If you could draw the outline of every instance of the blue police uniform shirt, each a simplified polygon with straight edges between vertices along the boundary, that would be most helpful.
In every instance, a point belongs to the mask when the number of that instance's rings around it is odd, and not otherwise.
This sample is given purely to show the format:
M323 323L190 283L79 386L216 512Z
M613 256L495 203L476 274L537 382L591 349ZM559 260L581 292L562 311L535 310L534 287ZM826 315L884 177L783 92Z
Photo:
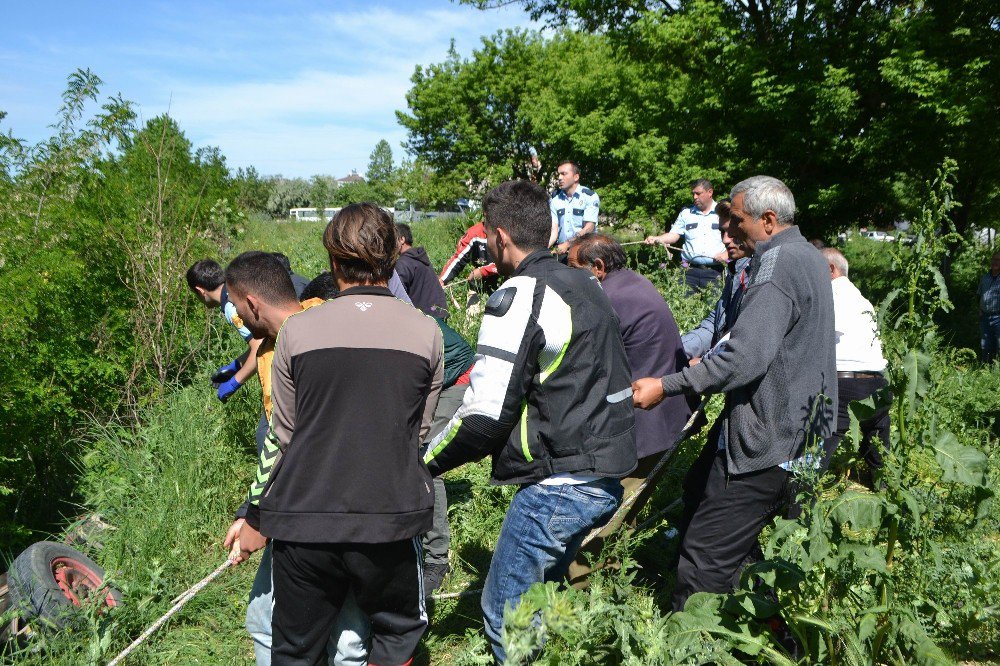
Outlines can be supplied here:
M709 265L717 263L714 257L725 250L719 229L719 219L715 202L708 211L703 212L693 205L686 207L680 211L679 215L670 229L670 233L675 233L683 237L683 246L681 254L682 260L692 265Z
M221 307L222 313L225 318L237 331L244 340L248 342L253 338L252 333L246 327L237 313L235 306L229 299L227 287L223 286L221 297Z
M552 224L558 228L557 242L562 243L571 239L578 234L586 223L593 223L596 230L600 205L600 198L597 193L586 187L578 186L572 196L567 196L563 189L557 189L550 197L550 208L552 216Z

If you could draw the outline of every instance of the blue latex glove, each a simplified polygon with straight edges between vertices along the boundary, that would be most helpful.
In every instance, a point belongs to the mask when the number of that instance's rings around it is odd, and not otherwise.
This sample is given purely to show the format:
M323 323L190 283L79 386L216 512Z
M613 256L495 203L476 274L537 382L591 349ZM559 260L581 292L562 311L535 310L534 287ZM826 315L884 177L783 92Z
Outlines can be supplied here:
M232 378L233 375L240 369L241 365L239 359L234 359L233 361L226 365L219 368L211 377L211 382L216 385L218 385Z
M220 401L225 402L240 388L241 384L234 376L221 384L218 389L217 396Z

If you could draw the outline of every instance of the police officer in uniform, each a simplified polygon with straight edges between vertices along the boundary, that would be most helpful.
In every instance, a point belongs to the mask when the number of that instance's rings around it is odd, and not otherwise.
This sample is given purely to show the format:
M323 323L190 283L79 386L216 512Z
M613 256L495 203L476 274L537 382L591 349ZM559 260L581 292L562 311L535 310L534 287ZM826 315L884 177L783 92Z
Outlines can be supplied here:
M681 254L682 263L687 270L685 279L690 293L696 293L721 276L728 260L726 250L720 238L719 223L711 182L705 179L697 179L691 185L693 204L681 210L673 225L667 233L656 236L650 236L645 239L646 244L674 245L683 238L683 248Z
M568 251L569 241L576 236L596 231L600 206L600 198L596 192L589 188L580 185L580 170L578 165L570 160L560 164L557 171L559 188L551 195L550 206L552 218L552 227L549 244L558 243L557 252L562 255Z

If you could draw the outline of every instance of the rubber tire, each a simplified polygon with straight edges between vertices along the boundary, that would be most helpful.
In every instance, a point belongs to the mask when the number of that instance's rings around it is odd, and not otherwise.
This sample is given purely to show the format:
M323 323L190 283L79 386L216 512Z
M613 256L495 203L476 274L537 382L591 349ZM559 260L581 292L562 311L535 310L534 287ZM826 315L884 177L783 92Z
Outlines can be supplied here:
M90 558L65 544L43 541L31 545L13 561L8 572L9 591L7 596L11 608L21 608L21 619L26 622L38 619L43 620L40 624L63 628L70 624L78 609L64 593L53 573L52 562L58 558L69 560L86 568L103 583L105 571ZM121 595L116 589L107 588L115 605L121 605Z

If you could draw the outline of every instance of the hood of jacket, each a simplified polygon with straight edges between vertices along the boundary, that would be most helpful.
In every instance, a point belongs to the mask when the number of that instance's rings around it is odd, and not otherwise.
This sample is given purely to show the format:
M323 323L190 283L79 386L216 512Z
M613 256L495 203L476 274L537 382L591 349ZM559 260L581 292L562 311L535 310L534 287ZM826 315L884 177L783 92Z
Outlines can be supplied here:
M412 247L400 256L402 257L406 257L414 260L429 267L432 265L424 247Z

